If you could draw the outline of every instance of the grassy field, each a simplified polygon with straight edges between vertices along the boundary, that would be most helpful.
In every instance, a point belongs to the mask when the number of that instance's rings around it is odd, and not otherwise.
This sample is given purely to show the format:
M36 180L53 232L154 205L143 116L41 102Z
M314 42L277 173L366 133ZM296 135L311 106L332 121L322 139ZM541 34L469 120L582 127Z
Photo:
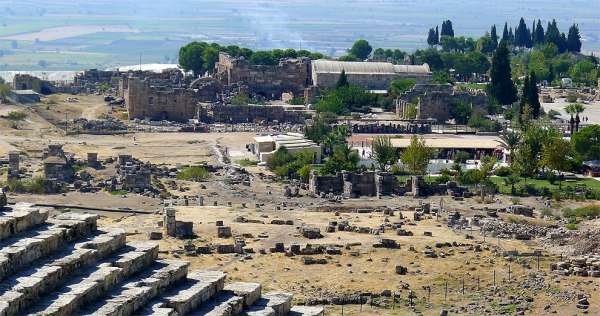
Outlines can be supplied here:
M553 185L548 180L528 179L520 178L519 182L514 185L517 192L521 191L526 185L531 185L537 190L547 189L551 191L559 190L564 191L571 189L575 189L578 187L584 187L591 190L600 192L600 181L592 179L587 179L569 180L560 182L556 181ZM492 177L491 180L498 186L500 193L507 194L511 194L511 185L507 185L505 181L506 177Z

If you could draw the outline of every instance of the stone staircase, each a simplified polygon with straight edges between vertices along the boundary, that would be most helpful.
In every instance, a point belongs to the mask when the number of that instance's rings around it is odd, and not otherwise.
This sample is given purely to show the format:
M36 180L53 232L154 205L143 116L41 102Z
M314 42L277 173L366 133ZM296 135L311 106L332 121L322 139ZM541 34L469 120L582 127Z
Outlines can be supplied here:
M263 293L259 283L234 282L226 283L225 272L207 270L189 271L189 262L158 259L158 245L148 242L127 242L125 232L119 229L103 231L97 228L97 216L89 214L65 213L49 218L49 211L29 204L19 204L0 208L0 316L27 315L209 315L217 316L244 315L262 316L299 315L323 315L323 307L292 306L293 295L279 292Z

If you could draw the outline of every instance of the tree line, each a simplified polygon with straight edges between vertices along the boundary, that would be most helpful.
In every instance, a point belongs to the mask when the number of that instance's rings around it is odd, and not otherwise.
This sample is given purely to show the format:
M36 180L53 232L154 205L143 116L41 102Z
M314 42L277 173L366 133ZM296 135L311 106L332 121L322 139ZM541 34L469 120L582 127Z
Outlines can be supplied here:
M547 44L552 44L556 46L560 53L568 52L577 53L581 52L582 43L578 25L576 24L571 25L568 31L568 35L560 32L556 20L549 21L545 30L540 20L534 20L530 29L524 19L525 18L521 18L517 27L514 28L505 22L501 39L497 33L496 25L492 25L490 31L477 41L483 45L484 51L489 53L495 50L500 40L519 48L530 48ZM440 45L446 49L459 48L465 45L458 45L466 40L459 38L455 39L452 21L446 20L442 22L441 34L437 26L429 29L427 37L427 43L431 46ZM466 39L473 42L466 44L475 46L475 40L471 39Z
M279 49L256 51L234 45L223 46L216 43L198 42L192 42L180 48L179 55L179 64L183 70L193 72L195 77L201 76L204 72L213 70L221 52L226 53L235 58L242 57L249 61L252 65L276 65L282 58L293 58L306 57L312 59L319 59L324 58L323 54L306 50L284 49Z

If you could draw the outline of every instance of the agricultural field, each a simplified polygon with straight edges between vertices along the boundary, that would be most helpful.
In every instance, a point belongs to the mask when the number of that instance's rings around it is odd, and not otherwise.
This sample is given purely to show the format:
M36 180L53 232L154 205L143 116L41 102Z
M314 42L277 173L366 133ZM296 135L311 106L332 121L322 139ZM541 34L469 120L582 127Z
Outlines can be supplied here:
M600 8L600 3L572 0L567 6L546 0L534 0L529 10L523 10L519 1L486 1L485 5L473 0L457 2L447 0L431 2L402 0L318 2L314 0L292 1L208 1L186 0L173 3L158 1L149 3L138 0L117 1L111 0L86 1L81 3L62 1L45 2L40 0L0 2L0 70L78 70L97 67L104 68L138 63L141 55L143 63L175 63L179 47L190 41L199 40L250 47L254 49L299 48L315 50L331 56L340 56L357 38L366 38L376 47L399 48L409 51L426 46L425 42L427 29L448 18L454 20L456 35L481 36L492 24L503 25L505 21L516 25L518 14L529 20L540 17L544 23L554 17L561 26L578 23L584 40L584 51L596 51L600 49L600 23L594 15Z

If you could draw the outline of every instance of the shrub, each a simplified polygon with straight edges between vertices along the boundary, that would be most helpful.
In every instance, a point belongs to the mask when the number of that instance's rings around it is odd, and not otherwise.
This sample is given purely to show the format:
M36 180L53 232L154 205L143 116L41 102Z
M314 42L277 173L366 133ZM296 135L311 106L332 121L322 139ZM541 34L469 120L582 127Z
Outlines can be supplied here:
M509 167L501 166L502 167L498 167L494 172L494 173L496 176L505 177L509 176L512 172L510 168Z
M576 230L578 229L578 225L575 223L569 223L565 225L565 228L569 230Z
M247 159L248 158L245 158L238 161L236 162L241 166L245 167L252 166L256 166L259 162L259 161Z
M197 182L206 180L210 177L210 173L203 167L197 166L190 166L192 167L187 167L183 169L178 173L176 177L178 180L197 181Z
M567 102L572 103L578 102L577 101L579 97L579 95L575 93L569 93L566 98Z
M444 184L450 181L451 181L451 179L450 175L446 174L441 174L441 175L435 178L434 177L434 182L438 184Z
M44 184L44 180L40 177L38 177L28 180L9 180L7 184L8 188L8 191L16 193L24 193L39 194L43 194L48 193Z
M563 216L567 218L585 218L592 219L597 217L600 216L600 205L589 205L587 206L581 207L574 209L568 209L570 208L563 209Z

